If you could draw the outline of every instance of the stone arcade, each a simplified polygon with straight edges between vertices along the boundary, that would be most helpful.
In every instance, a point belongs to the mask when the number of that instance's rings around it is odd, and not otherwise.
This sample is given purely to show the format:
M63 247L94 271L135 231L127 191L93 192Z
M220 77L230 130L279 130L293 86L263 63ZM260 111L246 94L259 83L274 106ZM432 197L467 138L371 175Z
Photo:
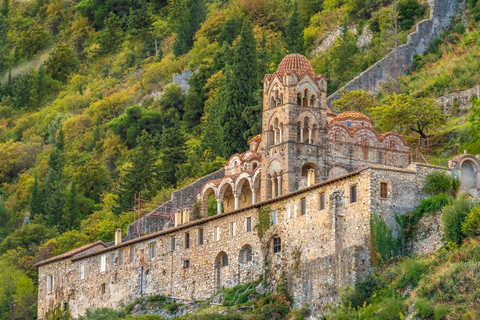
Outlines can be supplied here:
M86 309L102 307L118 308L122 302L126 304L143 295L162 294L183 300L206 299L220 288L247 282L264 274L264 263L267 258L274 281L284 273L288 291L294 296L297 307L307 303L312 310L317 311L326 304L338 301L338 288L353 284L355 280L371 271L369 246L370 232L369 221L372 212L380 214L393 226L395 213L402 214L411 210L425 194L421 191L426 173L449 168L413 162L409 146L400 135L390 132L381 134L374 129L372 121L361 113L349 111L337 115L326 107L326 78L322 75L316 75L307 59L298 53L285 56L276 73L264 76L263 132L249 141L250 149L243 153L231 156L223 170L211 175L216 180L201 179L185 189L196 196L201 205L203 218L191 222L188 211L176 213L175 226L167 228L165 223L156 223L154 215L148 215L141 221L143 229L149 225L162 226L163 230L139 237L130 232L123 240L119 229L116 234L115 243L110 246L100 241L37 263L39 270L38 316L40 320L52 306L68 304L74 317L84 314ZM450 171L462 180L462 186L474 196L478 196L478 157L463 155L449 162ZM266 235L261 240L255 231L260 209L268 209L272 221ZM209 197L216 197L218 214L208 216L207 205Z

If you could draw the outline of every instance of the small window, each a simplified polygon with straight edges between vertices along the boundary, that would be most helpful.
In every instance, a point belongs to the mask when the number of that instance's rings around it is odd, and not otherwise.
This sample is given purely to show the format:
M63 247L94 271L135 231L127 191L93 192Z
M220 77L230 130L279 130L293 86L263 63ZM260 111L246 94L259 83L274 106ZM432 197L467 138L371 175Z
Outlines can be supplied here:
M227 254L224 254L222 257L222 267L224 267L228 266L228 258Z
M276 211L272 211L271 216L271 223L272 225L276 225L277 223L277 213Z
M230 222L230 236L235 236L236 232L235 227L235 222Z
M198 230L198 244L201 245L204 243L204 230L205 229L201 228L199 229Z
M62 309L63 311L67 311L68 309L68 303L67 302L63 302Z
M219 241L220 235L219 236L220 231L219 227L214 227L214 241Z
M190 236L189 232L186 232L185 235L185 249L191 248L190 247Z
M184 263L184 267L185 269L190 267L190 261L189 260L185 260Z
M357 187L355 186L351 186L350 189L350 203L355 203L357 200Z
M124 265L124 249L121 249L119 252L119 264L120 266Z
M306 207L306 199L304 196L303 199L302 197L300 201L301 203L301 215L305 215L307 210Z
M273 253L277 253L281 251L281 241L280 237L275 237L273 240Z
M84 280L85 278L85 265L83 264L81 265L80 266L80 280Z
M114 267L114 263L115 255L116 254L112 253L110 255L110 268L113 268Z
M102 294L105 294L106 290L106 288L105 284L102 284L100 290Z
M173 252L175 250L176 244L175 237L171 237L171 243L170 241L171 246L170 244L170 248Z
M132 264L135 260L135 247L133 246L131 247L130 248L130 261Z
M47 275L47 294L51 293L53 292L54 284L54 280L53 275L49 275L48 277Z
M383 198L387 198L388 196L388 191L387 186L388 186L386 182L381 182L380 185L380 197Z
M150 243L149 249L149 253L150 259L151 259L155 258L156 254L156 244L157 243L154 242Z
M325 208L325 194L324 192L320 194L320 210L324 210Z
M251 217L248 217L246 220L246 230L247 232L251 232L252 230L252 224Z
M100 271L101 272L105 272L106 270L106 254L104 254L101 256Z

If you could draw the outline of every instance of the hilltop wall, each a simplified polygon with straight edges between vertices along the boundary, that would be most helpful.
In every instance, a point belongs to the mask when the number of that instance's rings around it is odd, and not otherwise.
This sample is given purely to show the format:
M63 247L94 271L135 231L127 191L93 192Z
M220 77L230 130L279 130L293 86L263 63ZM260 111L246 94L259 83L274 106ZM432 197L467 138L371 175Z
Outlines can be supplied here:
M393 51L376 63L367 69L340 89L327 98L327 105L331 108L332 102L341 97L341 90L356 90L360 89L377 92L384 83L392 80L399 76L406 74L408 70L413 64L413 57L424 53L427 49L431 38L439 36L440 32L445 31L450 25L452 18L457 15L464 2L457 0L433 0L428 2L431 8L430 15L430 19L419 22L416 26L416 31L408 35L406 43L397 48L396 53Z

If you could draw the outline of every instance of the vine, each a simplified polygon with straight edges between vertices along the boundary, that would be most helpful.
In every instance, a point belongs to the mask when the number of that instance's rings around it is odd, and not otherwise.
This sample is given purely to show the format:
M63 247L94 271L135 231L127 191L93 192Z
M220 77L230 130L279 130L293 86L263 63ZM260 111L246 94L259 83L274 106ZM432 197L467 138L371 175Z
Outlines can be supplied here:
M268 207L263 207L265 208L260 208L258 214L258 222L254 227L255 230L261 242L271 225L270 219L271 209Z

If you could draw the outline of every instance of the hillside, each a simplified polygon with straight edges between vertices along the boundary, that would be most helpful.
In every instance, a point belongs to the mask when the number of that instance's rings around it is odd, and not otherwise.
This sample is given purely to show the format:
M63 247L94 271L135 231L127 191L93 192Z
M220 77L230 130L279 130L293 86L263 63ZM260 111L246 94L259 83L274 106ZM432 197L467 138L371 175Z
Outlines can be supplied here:
M140 193L144 199L166 201L172 191L220 168L229 156L246 150L248 140L261 131L262 75L274 72L286 53L297 52L307 54L316 72L327 75L330 94L380 59L394 47L393 7L389 2L352 0L240 0L218 1L179 0L161 1L135 0L82 1L42 0L32 1L0 0L0 194L0 320L8 317L10 296L15 298L15 319L32 319L36 316L37 270L32 266L36 262L97 240L112 241L115 228L125 229L133 220L134 195ZM451 32L441 37L425 56L418 59L415 71L400 80L400 90L417 98L432 98L478 85L478 3L471 0ZM434 150L436 163L441 163L465 146L469 152L478 153L478 118L473 117L469 124L467 112L461 112L457 118L451 117L443 128L432 128L428 135L441 138ZM402 0L398 2L398 44L404 43L417 22L428 16L429 10L426 1ZM188 93L172 81L173 75L192 70ZM317 50L335 30L343 30L324 53ZM378 98L382 103L392 92L386 89ZM456 135L446 148L444 136ZM451 143L457 146L442 155ZM365 41L357 41L363 35L369 35Z

